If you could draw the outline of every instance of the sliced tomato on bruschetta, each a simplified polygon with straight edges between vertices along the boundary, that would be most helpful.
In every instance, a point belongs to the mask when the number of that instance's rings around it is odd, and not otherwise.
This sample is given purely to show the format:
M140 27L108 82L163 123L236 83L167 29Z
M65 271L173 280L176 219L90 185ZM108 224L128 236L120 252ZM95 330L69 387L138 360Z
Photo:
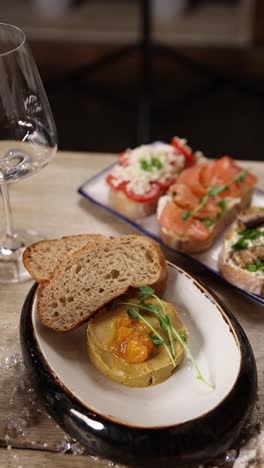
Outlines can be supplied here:
M186 161L188 164L189 165L195 164L196 160L195 154L193 153L191 149L187 144L186 140L182 139L181 139L178 137L174 136L171 142L172 146L182 154L186 160Z
M127 197L136 202L142 203L146 202L150 202L158 198L161 192L160 185L157 183L152 183L151 186L150 190L149 190L145 193L142 195L138 195L128 190L127 185L124 191L127 196Z

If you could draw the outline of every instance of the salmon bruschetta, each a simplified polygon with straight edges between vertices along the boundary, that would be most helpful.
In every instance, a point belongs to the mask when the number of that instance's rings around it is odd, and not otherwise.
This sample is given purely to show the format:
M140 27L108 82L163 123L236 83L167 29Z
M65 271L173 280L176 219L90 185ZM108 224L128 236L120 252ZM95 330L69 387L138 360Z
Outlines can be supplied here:
M252 192L257 180L257 178L247 170L242 169L232 158L225 156L214 161L202 163L186 169L180 174L175 184L171 185L166 195L162 196L159 201L157 213L160 226L160 235L165 244L178 250L188 253L202 252L210 247L218 235L223 231L224 227L234 220L239 211L247 207L251 203Z
M119 156L119 162L105 179L109 187L109 205L114 209L132 220L146 216L155 212L157 207L157 203L160 196L165 193L170 185L176 181L183 168L190 167L200 161L203 156L200 152L193 153L184 140L174 136L170 145L159 142L148 145L143 145L134 149L128 149Z

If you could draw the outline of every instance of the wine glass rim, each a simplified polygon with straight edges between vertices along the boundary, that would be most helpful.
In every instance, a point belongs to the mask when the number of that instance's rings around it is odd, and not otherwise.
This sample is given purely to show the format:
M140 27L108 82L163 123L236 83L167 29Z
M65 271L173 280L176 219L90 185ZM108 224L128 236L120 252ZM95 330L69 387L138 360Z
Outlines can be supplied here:
M1 53L0 51L0 57L2 57L8 55L9 55L15 52L19 49L24 45L26 40L26 36L22 29L14 25L7 23L0 22L0 30L2 27L6 27L15 30L20 33L21 33L21 40L19 44L15 47L11 48L5 52Z

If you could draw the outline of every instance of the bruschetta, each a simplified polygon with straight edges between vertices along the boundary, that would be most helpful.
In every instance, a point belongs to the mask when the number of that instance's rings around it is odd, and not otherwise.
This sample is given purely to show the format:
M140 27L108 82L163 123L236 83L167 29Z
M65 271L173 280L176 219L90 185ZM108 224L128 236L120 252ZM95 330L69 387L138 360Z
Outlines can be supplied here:
M240 213L228 232L226 236L219 258L219 270L225 279L237 286L249 292L264 296L264 208L256 207L252 207Z
M129 149L122 153L119 158L119 164L115 166L111 173L107 175L106 182L109 187L109 204L112 208L131 219L135 219L143 217L155 212L157 207L157 203L159 198L177 178L179 174L183 169L196 163L201 157L200 153L193 154L191 149L187 145L185 140L174 137L171 144L167 144L159 142L148 145L143 145L134 149Z
M160 225L160 236L164 243L178 250L188 253L202 252L210 248L216 238L223 230L225 226L231 223L239 212L250 204L254 185L256 184L257 178L247 170L243 170L232 158L225 156L214 161L205 162L185 170L180 174L175 184L171 185L166 195L160 198L157 211L158 221Z

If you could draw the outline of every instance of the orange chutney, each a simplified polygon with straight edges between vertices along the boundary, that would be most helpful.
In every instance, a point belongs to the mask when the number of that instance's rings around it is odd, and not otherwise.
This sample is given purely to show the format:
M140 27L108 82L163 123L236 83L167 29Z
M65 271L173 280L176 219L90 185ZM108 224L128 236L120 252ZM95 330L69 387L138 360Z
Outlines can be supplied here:
M129 364L134 363L141 363L147 360L152 354L154 347L151 337L152 332L146 325L138 320L132 319L124 312L122 312L115 321L115 331L111 343L111 350L116 356L121 358Z

